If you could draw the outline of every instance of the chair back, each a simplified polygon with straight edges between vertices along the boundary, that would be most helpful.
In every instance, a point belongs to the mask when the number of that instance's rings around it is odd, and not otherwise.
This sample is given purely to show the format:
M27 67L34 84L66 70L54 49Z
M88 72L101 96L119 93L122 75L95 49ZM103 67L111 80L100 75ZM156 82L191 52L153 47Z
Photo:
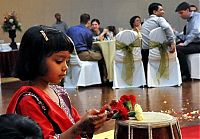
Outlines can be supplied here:
M100 84L101 82L100 74L99 70L98 63L97 61L82 61L80 60L76 51L75 46L74 47L74 52L72 53L70 58L68 72L64 80L64 87L67 88L77 88L79 86L87 86L95 84Z
M139 36L137 32L132 30L124 30L120 32L116 35L115 40L116 38L116 46L117 48L117 42L122 43L125 45L129 46L137 40L135 39L140 39L139 41L140 41L138 45L139 45L139 47L135 47L132 49L132 53L134 58L134 60L139 60L141 59L141 38L139 38ZM127 54L121 49L121 50L116 48L116 54L115 60L119 62L121 61L121 62L123 61L123 57Z
M151 41L155 41L156 42L162 43L167 40L165 33L161 27L157 27L159 28L156 28L150 31L149 37Z
M120 32L116 35L116 40L123 43L127 45L131 44L134 40L135 41L137 37L138 37L137 32L136 32L132 30L124 30Z
M167 42L167 38L165 33L163 29L161 27L157 27L159 28L156 28L150 31L149 37L150 41L157 42L163 44L165 42ZM160 52L158 47L157 47L153 49L150 49L149 56L150 59L160 59L161 55L160 57ZM177 54L176 52L172 53L169 53L169 48L167 45L167 51L169 59L174 58L178 55Z
M81 65L81 61L78 56L75 49L74 50L74 51L70 56L69 64L72 65Z
M81 65L81 60L80 60L76 51L76 49L74 43L70 37L69 38L73 44L74 47L74 51L72 52L70 56L69 65Z

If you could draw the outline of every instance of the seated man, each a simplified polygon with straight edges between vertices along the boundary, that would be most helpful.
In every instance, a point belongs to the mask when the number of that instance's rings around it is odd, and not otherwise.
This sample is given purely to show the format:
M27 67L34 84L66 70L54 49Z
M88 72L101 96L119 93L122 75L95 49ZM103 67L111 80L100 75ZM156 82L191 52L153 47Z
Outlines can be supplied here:
M92 45L93 39L93 35L90 29L91 25L90 20L90 15L85 13L80 16L80 24L75 26L70 27L67 32L67 34L73 41L79 58L83 61L98 61L100 70L101 78L102 76L102 81L106 80L107 74L107 73L104 60L102 55L101 50L99 47L93 47Z
M39 127L37 123L27 117L21 116L22 115L12 114L3 114L5 115L0 115L0 139L43 139L42 131L40 127Z
M78 55L80 59L80 60L85 61L98 61L102 59L102 56L99 49L99 51L93 49L92 44L93 39L93 35L89 28L90 28L91 25L90 20L90 15L88 14L82 14L80 17L80 25L73 26L68 29L67 34L73 41Z
M200 13L196 12L191 12L189 3L183 2L182 3L178 5L175 11L178 12L179 16L183 19L187 20L186 30L185 33L177 33L179 32L175 31L176 36L182 41L177 45L177 55L179 59L181 71L183 81L190 79L190 74L188 66L186 57L188 54L199 53L200 53L200 17Z

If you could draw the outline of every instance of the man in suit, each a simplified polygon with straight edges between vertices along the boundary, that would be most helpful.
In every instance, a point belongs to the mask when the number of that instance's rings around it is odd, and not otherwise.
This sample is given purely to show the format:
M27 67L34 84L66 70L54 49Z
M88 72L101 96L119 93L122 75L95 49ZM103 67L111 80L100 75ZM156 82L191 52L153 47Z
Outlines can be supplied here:
M179 4L176 9L175 12L177 12L182 19L187 20L186 29L185 33L180 33L176 31L175 32L176 36L181 40L179 44L178 42L176 49L177 49L177 55L179 59L181 72L183 81L190 80L190 74L186 58L188 54L200 53L200 13L196 12L192 12L190 9L190 4L187 3L187 2L183 2Z

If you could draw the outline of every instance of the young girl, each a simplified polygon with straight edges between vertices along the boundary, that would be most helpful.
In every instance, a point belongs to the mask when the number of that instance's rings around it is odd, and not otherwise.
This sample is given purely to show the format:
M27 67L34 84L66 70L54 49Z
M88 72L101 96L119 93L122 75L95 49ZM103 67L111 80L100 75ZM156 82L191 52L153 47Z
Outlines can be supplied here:
M98 111L94 109L90 110L81 118L75 108L71 104L70 100L67 94L65 89L56 85L50 85L50 83L57 84L63 79L67 72L67 63L74 48L74 46L70 38L60 31L50 27L39 25L41 26L34 26L27 30L23 36L21 42L19 51L19 55L16 66L16 76L23 81L28 80L30 85L26 86L23 86L17 90L12 98L7 110L7 113L15 113L26 116L30 117L38 123L42 130L45 139L73 139L75 138L80 139L82 135L82 137L91 138L94 131L101 127L106 120L106 114Z

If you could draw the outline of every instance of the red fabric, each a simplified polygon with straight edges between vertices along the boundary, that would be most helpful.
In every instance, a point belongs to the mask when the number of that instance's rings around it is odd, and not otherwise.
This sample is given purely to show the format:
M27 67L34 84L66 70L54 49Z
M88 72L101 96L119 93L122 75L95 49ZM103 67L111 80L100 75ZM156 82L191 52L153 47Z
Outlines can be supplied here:
M19 98L23 93L30 92L37 94L43 101L47 106L49 108L48 113L48 114L55 123L59 126L63 133L65 131L73 125L73 124L62 109L51 100L48 95L47 95L41 90L37 88L30 86L23 86L15 92L14 96L13 96L7 109L7 113L15 113L17 103ZM19 111L18 115L19 114L31 117L34 120L39 124L42 129L43 134L45 139L53 138L51 137L55 134L52 126L48 119L46 117L41 110L40 106L37 103L31 96L25 96L27 97L23 97L18 105ZM79 119L80 119L80 117L78 113L74 107L72 107L72 115L76 123Z
M182 138L183 139L200 139L200 125L196 125L198 126L193 126L185 127L181 128Z

